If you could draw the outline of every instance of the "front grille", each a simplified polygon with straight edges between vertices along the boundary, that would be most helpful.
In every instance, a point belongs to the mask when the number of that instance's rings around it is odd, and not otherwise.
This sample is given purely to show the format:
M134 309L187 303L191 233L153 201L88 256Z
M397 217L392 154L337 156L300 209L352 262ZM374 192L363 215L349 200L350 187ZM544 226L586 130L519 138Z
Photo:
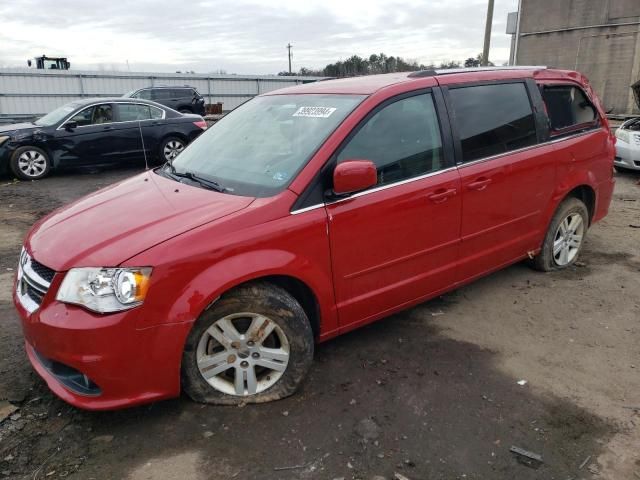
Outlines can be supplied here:
M46 294L49 289L56 272L35 260L23 249L21 253L19 262L16 288L18 298L23 307L30 313L33 313L41 304Z
M26 295L39 305L41 304L43 299L46 292L43 292L33 287L24 280L22 281L26 283L25 288Z
M31 258L31 268L43 279L50 283L53 279L56 272L55 271L36 261L35 259Z

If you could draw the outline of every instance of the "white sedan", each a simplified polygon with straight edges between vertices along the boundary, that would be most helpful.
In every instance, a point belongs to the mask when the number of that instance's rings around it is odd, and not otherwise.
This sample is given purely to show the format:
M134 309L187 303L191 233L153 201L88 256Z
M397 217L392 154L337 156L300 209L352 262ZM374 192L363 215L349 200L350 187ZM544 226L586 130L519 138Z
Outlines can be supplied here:
M616 153L614 163L617 169L626 170L635 170L640 171L640 117L625 121L616 131L615 136L617 137L616 146Z

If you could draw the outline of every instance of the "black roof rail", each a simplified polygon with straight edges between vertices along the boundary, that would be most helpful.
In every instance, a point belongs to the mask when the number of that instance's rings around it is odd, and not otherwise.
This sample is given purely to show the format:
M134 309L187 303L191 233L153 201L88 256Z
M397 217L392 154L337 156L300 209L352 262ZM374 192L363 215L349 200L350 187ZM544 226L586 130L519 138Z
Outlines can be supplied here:
M546 69L546 66L488 66L486 67L472 67L444 69L436 69L422 70L411 72L407 77L413 78L417 78L442 75L461 73L466 73L486 71L519 70L529 70L533 69L537 70Z

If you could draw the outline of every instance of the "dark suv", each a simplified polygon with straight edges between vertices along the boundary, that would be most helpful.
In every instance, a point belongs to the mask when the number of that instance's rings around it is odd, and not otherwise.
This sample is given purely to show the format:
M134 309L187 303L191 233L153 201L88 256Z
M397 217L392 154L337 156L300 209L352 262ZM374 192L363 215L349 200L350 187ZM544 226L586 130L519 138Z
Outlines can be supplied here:
M123 95L124 97L145 99L154 101L167 106L182 113L193 113L201 115L205 115L205 100L194 87L186 86L155 86L134 90Z

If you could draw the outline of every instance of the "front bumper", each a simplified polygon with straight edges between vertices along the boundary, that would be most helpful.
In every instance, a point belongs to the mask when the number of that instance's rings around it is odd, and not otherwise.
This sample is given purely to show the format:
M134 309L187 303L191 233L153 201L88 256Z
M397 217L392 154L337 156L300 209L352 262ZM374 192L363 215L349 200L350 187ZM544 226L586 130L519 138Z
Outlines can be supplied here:
M191 326L191 322L167 324L141 329L135 329L136 321L144 313L144 306L120 313L104 315L96 314L79 307L58 302L53 299L63 276L58 273L38 309L31 313L23 306L14 289L14 303L21 318L28 358L36 372L43 378L54 393L67 402L79 408L90 410L111 410L178 396L180 392L180 367L184 342ZM83 382L75 382L64 372L75 372L86 378L88 390L79 389Z
M616 142L616 152L614 161L614 165L631 170L640 170L640 134L631 134L630 144L619 139Z

